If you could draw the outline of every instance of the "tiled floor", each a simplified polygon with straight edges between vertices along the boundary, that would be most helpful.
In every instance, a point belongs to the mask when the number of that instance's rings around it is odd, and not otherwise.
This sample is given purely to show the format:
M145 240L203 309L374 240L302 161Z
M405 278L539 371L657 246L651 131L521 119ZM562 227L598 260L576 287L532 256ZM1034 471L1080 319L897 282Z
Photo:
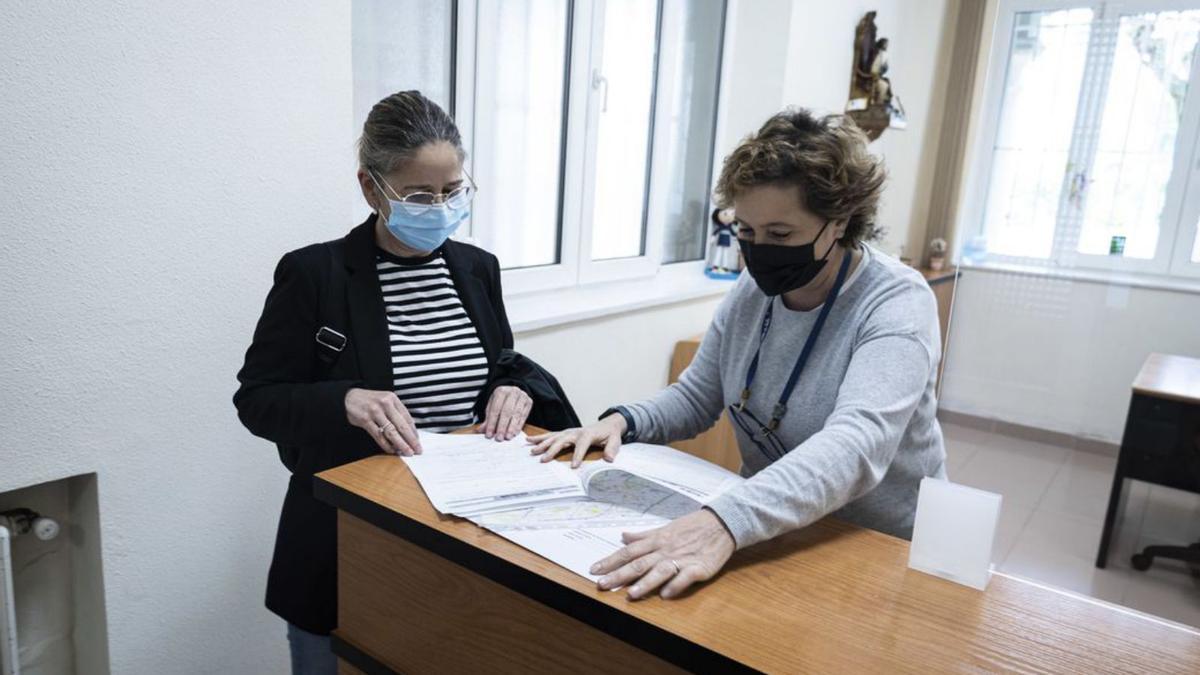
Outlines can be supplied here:
M1126 505L1113 540L1107 569L1097 569L1094 565L1116 458L1034 442L947 423L943 425L946 440L949 476L952 481L1003 494L1003 506L993 556L996 567L1001 571L1067 589L1200 628L1200 579L1194 578L1184 564L1157 559L1151 569L1142 573L1131 568L1130 555L1148 544L1182 544L1200 541L1200 495L1132 481L1127 483Z

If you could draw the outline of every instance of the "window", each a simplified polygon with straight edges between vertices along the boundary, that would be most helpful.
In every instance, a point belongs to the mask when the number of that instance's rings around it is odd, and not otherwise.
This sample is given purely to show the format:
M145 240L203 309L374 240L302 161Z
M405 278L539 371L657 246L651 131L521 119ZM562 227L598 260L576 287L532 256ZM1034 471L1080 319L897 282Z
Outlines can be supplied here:
M990 251L1005 255L1047 258L1051 253L1062 188L1062 168L1067 164L1092 15L1091 9L1020 14L1015 22L1000 123L993 150L993 161L984 226Z
M565 137L566 65L568 58L568 4L558 0L478 0L477 25L490 28L478 31L473 93L474 123L471 167L480 190L473 207L473 235L509 268L523 268L559 264L561 257L559 236L562 207L562 174ZM459 127L467 126L460 115Z
M480 188L473 210L471 236L498 256L505 270L506 291L518 291L562 287L595 281L653 276L663 265L704 259L714 164L714 144L725 15L724 0L459 0L457 25L456 118L468 142L469 165Z
M455 2L451 0L355 0L352 4L352 47L355 138L361 131L361 125L376 102L397 91L417 89L453 114L453 23Z
M1197 77L1200 60L1195 58L1200 34L1200 1L1191 6L1168 0L1131 0L1127 2L1046 2L1044 8L1022 0L1003 1L992 60L994 67L986 110L993 111L984 132L989 144L978 185L981 216L973 247L998 260L1161 274L1200 275L1196 222L1200 219L1200 183L1197 179L1197 134L1200 117L1200 88L1189 86Z
M709 230L710 194L713 180L716 123L722 51L720 47L724 28L725 2L669 2L664 5L662 20L664 27L660 57L661 83L657 98L666 112L655 127L662 144L656 168L662 172L654 177L656 201L651 199L649 219L665 224L662 255L664 263L674 263L705 258Z
M594 260L634 257L644 253L647 183L651 135L658 20L656 3L637 0L607 0L595 6L593 19L594 53L593 87L597 89L595 117L593 152L595 156L593 190L589 200L592 228L591 253Z

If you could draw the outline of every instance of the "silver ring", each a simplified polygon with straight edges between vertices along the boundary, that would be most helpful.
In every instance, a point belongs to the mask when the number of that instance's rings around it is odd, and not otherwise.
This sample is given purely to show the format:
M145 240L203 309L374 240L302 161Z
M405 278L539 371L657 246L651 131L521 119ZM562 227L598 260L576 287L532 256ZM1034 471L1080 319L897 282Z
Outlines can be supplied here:
M386 434L388 430L393 429L395 424L389 423L386 425L378 427L379 432L382 436L382 434Z
M681 572L681 568L677 561L673 559L669 560L675 568L675 575L677 575Z

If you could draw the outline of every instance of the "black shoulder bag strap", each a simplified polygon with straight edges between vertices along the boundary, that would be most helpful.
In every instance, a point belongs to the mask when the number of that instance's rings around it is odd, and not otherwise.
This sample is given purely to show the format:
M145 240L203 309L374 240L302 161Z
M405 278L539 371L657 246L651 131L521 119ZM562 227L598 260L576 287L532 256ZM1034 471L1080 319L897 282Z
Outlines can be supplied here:
M341 353L349 342L345 334L345 311L340 311L344 304L346 275L339 242L324 244L329 260L329 265L323 292L318 302L317 317L318 327L314 337L317 344L317 362L314 374L314 381L320 381L328 378ZM294 472L300 457L300 448L296 446L277 445L281 461L289 471Z
M329 257L329 268L324 291L319 307L318 314L319 326L315 335L315 340L318 346L317 355L321 365L318 379L324 379L330 373L348 342L345 332L345 315L344 308L346 275L342 252L341 242L329 242L324 245Z

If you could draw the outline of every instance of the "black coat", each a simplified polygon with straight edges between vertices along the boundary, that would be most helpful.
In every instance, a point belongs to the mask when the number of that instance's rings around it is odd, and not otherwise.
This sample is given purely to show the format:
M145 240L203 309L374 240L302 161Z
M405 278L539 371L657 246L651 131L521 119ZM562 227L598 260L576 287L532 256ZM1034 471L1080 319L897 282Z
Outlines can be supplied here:
M267 587L266 607L306 631L326 635L336 626L336 511L313 497L313 474L381 452L366 431L348 424L343 401L348 390L355 387L387 391L394 387L386 320L377 271L373 216L342 239L293 251L282 257L238 379L241 384L233 399L242 423L254 434L275 442L293 471L283 506ZM511 349L513 338L502 300L499 265L496 257L474 246L447 240L442 250L453 283L480 339L489 364L490 376L475 409L482 412L493 388L509 383L534 393L511 368L499 365L501 353ZM314 340L319 327L340 321L342 326L328 326L346 335L348 344L331 365L320 360L328 351ZM535 401L534 408L575 415L564 395L560 401ZM345 278L335 278L339 260L344 266ZM340 302L345 308L321 306ZM344 289L344 300L334 289Z

